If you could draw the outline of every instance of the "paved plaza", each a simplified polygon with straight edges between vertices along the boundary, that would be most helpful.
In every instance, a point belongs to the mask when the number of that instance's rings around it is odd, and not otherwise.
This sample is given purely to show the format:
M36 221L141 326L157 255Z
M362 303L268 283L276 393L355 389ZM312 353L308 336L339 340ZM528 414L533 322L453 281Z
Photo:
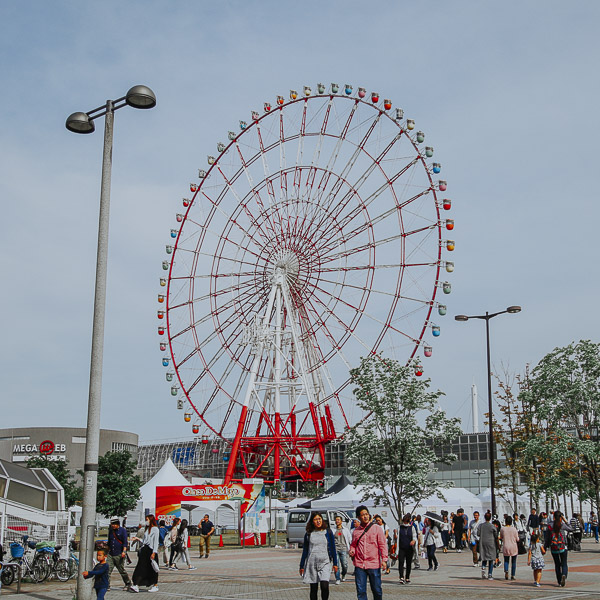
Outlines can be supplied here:
M600 599L600 546L589 540L584 540L582 553L569 552L569 577L565 588L556 587L552 558L548 557L542 580L542 587L537 589L532 586L532 571L526 564L526 556L519 556L516 581L505 581L502 569L495 569L495 581L480 580L480 570L472 566L470 552L439 554L440 568L437 572L428 572L423 568L412 573L410 586L401 586L398 582L398 574L396 570L383 578L384 599L417 598L424 600L445 598L478 600L482 599L549 600L564 598ZM159 592L148 596L143 587L139 594L156 600L167 598L197 600L285 600L308 599L308 586L302 584L298 572L301 551L296 549L250 548L246 549L216 548L209 559L198 559L197 552L192 553L192 562L198 569L173 571L161 570L159 578ZM43 600L73 600L76 585L71 581L66 583L48 582L39 585L25 584L19 597L14 594L15 585L2 589L1 594L6 597ZM331 585L330 600L354 600L356 596L353 577L349 577L346 582L338 586ZM113 587L106 596L111 600L131 600L133 594L123 591L121 579L115 571L111 580Z

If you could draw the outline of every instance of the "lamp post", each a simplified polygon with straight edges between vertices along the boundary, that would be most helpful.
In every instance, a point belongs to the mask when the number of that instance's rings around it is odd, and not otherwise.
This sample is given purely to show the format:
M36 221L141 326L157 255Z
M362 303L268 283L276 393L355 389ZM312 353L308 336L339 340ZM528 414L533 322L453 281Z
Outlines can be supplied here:
M99 445L101 396L107 269L109 217L114 111L127 105L134 108L145 109L153 108L156 104L156 98L152 90L145 86L139 85L131 88L126 95L116 100L107 100L105 104L86 113L78 112L71 114L66 121L66 128L71 132L85 134L91 133L95 131L94 119L105 116L104 142L100 200L95 291L87 421L85 459L83 482L83 506L81 520L81 534L79 572L77 591L77 600L88 600L91 596L91 586L84 586L81 573L85 570L91 570L93 566Z
M475 315L471 316L463 315L455 315L455 321L466 321L470 319L480 319L485 320L486 324L487 358L488 382L488 432L489 430L488 448L490 468L490 481L491 493L492 515L497 514L496 509L495 480L494 448L493 427L492 417L493 413L491 375L490 342L489 325L489 321L496 316L507 313L514 314L521 312L521 306L509 306L506 310L493 313L489 313L486 311L485 315Z
M472 472L478 476L478 494L481 494L481 475L487 474L487 470L483 469L476 469Z

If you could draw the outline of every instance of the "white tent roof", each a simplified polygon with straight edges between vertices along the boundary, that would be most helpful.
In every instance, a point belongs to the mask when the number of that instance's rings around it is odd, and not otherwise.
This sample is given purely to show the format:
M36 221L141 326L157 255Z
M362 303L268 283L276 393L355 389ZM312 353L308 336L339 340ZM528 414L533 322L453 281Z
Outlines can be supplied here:
M510 498L512 501L512 493L502 489L496 491L496 508L500 517L503 513L512 514L514 510L510 502L505 498ZM529 515L529 498L524 495L517 494L517 512ZM486 508L491 508L491 488L487 488L478 495L478 497Z
M171 459L168 459L154 477L140 488L140 493L144 508L154 509L156 502L156 488L159 486L182 486L189 485L189 483L173 463Z

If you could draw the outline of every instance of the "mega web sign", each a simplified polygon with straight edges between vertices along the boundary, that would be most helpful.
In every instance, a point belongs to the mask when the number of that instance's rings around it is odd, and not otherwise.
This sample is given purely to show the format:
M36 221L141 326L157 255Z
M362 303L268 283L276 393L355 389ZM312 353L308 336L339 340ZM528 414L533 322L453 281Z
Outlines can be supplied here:
M234 483L227 485L199 485L177 486L156 486L156 520L164 519L167 525L171 525L174 517L181 517L181 503L200 503L204 501L222 502L233 501L241 501L240 514L242 515L251 509L264 488L264 484L245 484Z

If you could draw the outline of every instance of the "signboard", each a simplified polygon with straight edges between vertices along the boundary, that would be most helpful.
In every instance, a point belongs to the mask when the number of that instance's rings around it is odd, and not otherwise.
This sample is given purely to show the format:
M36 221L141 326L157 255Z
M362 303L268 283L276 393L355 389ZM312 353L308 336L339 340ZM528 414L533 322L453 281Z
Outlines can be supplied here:
M264 487L262 483L254 484L231 483L227 485L199 485L177 486L156 486L156 517L157 521L164 519L167 525L171 525L174 517L181 517L181 503L200 503L204 501L215 501L219 502L236 501L241 501L240 513L242 515L250 509L261 494Z
M56 461L66 461L66 444L56 443L50 440L44 440L38 445L34 443L20 444L14 444L13 449L13 454L12 458L13 462L25 462L33 456L43 456L49 460Z

